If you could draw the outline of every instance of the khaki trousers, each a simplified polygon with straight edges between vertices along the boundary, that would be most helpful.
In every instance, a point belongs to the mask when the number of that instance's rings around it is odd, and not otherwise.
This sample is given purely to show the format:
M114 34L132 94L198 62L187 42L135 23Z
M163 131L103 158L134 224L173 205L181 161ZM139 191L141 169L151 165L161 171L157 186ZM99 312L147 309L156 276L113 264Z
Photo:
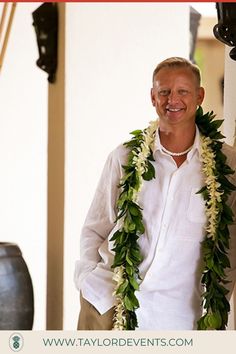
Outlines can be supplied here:
M81 306L78 323L77 329L80 330L111 330L113 326L113 324L114 308L112 308L102 315L96 310L96 308L80 295L80 300Z

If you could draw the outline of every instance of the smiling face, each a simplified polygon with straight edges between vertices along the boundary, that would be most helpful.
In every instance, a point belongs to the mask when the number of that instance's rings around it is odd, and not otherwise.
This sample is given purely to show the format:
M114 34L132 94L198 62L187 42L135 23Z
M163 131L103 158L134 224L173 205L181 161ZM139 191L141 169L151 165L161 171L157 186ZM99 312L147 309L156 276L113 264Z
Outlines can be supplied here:
M190 68L180 67L166 68L166 67L159 70L154 78L153 87L151 91L151 95L152 103L160 119L160 123L170 126L181 125L186 127L195 125L195 115L197 107L202 103L204 96L204 89L200 87L194 74Z

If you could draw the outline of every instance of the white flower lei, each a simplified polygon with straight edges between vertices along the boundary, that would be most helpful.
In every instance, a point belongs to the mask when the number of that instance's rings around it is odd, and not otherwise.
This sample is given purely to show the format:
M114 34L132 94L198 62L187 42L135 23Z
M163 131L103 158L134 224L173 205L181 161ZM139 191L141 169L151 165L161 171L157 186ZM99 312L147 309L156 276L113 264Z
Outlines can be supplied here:
M152 150L155 138L155 134L157 130L158 126L158 120L154 121L151 121L149 126L143 133L143 141L136 151L134 151L132 163L137 173L139 181L139 186L137 190L133 190L132 197L133 202L137 203L139 193L141 190L143 183L143 179L142 175L146 170L146 160L150 153L150 150ZM116 296L116 304L115 309L114 324L113 329L118 330L124 330L126 325L125 309L124 302L122 298L119 294L115 295L118 289L123 284L125 280L124 275L124 268L121 264L121 266L114 268L114 275L113 279L116 283L113 295Z
M216 170L215 155L210 146L212 144L212 140L209 137L201 136L200 159L202 162L202 170L205 176L205 184L209 193L210 197L205 206L205 212L208 220L208 224L206 230L208 233L208 237L210 237L214 240L216 236L216 230L218 223L218 219L219 209L217 206L217 202L221 203L221 195L223 194L221 188L221 184L217 180L217 178L214 172L215 168Z

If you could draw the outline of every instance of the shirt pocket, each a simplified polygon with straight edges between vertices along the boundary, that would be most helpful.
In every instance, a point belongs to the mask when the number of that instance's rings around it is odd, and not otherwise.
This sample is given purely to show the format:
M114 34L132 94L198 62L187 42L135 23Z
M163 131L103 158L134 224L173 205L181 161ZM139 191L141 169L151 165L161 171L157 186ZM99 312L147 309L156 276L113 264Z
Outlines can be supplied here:
M191 189L191 190L188 208L187 211L187 216L188 220L194 223L205 223L207 219L206 217L205 210L205 202L202 195L200 194L196 194L201 188L202 187L197 188L195 187Z

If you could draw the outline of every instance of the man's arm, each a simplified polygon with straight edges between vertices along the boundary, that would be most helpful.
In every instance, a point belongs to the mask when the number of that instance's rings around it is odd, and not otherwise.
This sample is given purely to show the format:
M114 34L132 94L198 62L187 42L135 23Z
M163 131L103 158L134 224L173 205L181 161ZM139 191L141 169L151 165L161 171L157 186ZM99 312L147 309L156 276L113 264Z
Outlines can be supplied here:
M126 149L122 146L120 146L109 155L106 162L92 202L90 207L82 229L80 243L80 260L76 262L75 276L74 278L76 286L79 290L81 287L81 283L85 278L97 265L101 258L99 253L99 249L106 239L115 225L116 213L116 202L119 192L118 186L122 173L122 165L124 163L127 153Z

